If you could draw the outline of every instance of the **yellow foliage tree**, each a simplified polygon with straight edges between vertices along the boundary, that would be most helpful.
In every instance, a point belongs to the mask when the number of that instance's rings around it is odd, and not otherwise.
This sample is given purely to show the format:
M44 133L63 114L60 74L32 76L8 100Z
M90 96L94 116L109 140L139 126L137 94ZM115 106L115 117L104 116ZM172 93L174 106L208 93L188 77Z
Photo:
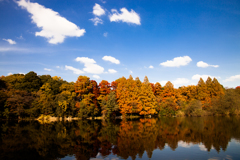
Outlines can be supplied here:
M141 87L141 89L138 96L138 101L139 103L138 108L140 108L142 109L140 113L140 115L145 115L156 114L157 112L156 113L157 102L156 97L155 97L153 92L152 89L151 85L147 77L148 76L145 76L144 81Z

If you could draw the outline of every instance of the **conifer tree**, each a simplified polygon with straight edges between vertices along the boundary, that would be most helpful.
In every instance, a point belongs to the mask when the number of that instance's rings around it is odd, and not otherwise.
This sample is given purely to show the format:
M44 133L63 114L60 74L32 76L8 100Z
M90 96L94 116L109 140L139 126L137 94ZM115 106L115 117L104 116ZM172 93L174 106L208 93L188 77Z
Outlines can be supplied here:
M206 103L206 99L208 95L207 92L208 92L207 89L206 83L204 82L202 78L201 77L197 85L197 99L200 100L203 106L203 108L205 108L209 105Z
M141 108L139 108L138 101L138 92L139 92L136 81L134 80L133 79L131 75L130 75L128 79L126 80L123 79L119 82L117 90L117 94L118 102L120 108L120 112L123 114L124 117L126 114L139 113L141 110Z
M224 88L222 86L215 77L212 82L212 98L216 98L219 99L222 95L226 94L224 92Z
M154 97L154 93L153 93L151 85L147 77L148 76L145 76L144 81L142 85L141 89L139 93L138 99L139 105L138 105L139 107L137 108L142 108L141 113L140 111L140 115L143 115L156 114L157 101L155 95Z
M211 107L212 105L211 99L212 97L213 91L212 80L209 76L206 81L207 93L206 91L207 96L206 94L205 104L206 106Z

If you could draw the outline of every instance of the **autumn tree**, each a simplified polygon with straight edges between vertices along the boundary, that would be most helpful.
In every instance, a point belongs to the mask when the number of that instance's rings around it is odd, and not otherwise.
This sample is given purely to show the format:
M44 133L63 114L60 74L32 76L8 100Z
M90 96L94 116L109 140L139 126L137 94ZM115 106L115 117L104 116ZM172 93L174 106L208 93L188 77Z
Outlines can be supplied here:
M183 86L178 89L179 90L180 90L182 97L187 103L191 101L192 100L196 99L197 97L197 89L195 85L190 85L188 86Z
M50 75L42 75L38 77L42 80L41 81L42 85L46 83L46 82L52 78Z
M60 86L60 91L61 93L56 96L56 100L58 105L57 104L56 112L55 112L57 116L59 116L63 117L65 115L69 116L73 116L74 115L75 107L75 99L76 95L74 87L74 83L65 83Z
M118 102L121 114L124 116L127 114L138 113L141 111L141 108L138 107L140 107L138 101L139 87L138 89L137 83L135 80L134 81L132 77L131 74L127 80L123 77L119 83L118 82L117 94Z
M98 108L99 106L97 98L99 97L100 93L98 85L96 81L94 80L90 80L90 81L92 88L91 90L90 88L90 92L94 94L95 95L91 98L93 98L93 102L95 106L95 108Z
M19 119L26 114L26 110L30 107L32 102L33 102L34 98L31 94L25 91L17 90L11 90L7 93L9 94L7 99L6 102L5 107L9 109L9 112L14 116L18 116L18 120Z
M157 101L155 95L154 97L154 92L152 91L152 87L147 77L148 76L145 76L144 81L142 85L141 89L138 96L138 101L139 103L138 108L142 108L141 112L140 110L140 115L145 115L154 114L158 113L156 111Z
M206 99L208 95L207 86L205 82L204 82L202 78L201 77L197 85L197 99L201 101L203 109L204 109L208 106L208 102L207 104Z
M98 114L99 111L98 108L95 108L95 103L94 105L93 100L94 94L89 91L93 88L91 81L90 83L90 78L86 76L79 76L77 81L76 82L74 86L76 94L77 99L76 106L78 113L78 115L82 118L87 118L87 116L93 116L97 114Z
M179 91L176 90L173 85L173 84L169 81L165 84L164 89L162 93L162 98L163 96L162 100L160 114L175 114L178 109L179 109L180 105L179 101L183 100Z
M97 98L101 107L102 103L102 101L105 100L107 100L107 96L110 92L111 91L111 87L109 82L105 80L102 80L99 84L99 88L100 96Z
M37 102L39 106L39 108L41 112L41 114L48 115L53 114L53 110L55 106L55 100L54 102L55 97L52 93L52 91L51 87L49 83L45 83L40 89L38 92L39 98Z
M112 91L114 91L115 92L117 88L118 82L119 81L112 81L111 84Z
M218 81L215 77L212 82L212 91L211 98L214 98L219 99L222 95L226 94L224 92L224 88L223 87Z
M22 87L24 76L23 74L12 74L14 75L10 75L5 77L0 78L4 81L5 81L5 83L8 89L10 89L21 90L22 88Z

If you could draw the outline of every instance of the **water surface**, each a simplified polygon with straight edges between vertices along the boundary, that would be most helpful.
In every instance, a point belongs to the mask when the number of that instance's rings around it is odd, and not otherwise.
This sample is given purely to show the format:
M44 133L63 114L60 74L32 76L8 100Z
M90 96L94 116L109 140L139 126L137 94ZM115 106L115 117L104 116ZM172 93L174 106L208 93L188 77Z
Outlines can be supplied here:
M36 121L28 122L23 122L1 121L0 159L19 159L30 160L46 159L52 160L56 159L71 160L96 160L107 159L111 160L132 159L149 159L153 160L164 159L200 159L219 160L223 159L228 160L240 159L240 117L204 117L182 118L165 117L161 118L142 119L131 121L117 121L113 120L105 121L84 121L62 122L46 123L42 124Z

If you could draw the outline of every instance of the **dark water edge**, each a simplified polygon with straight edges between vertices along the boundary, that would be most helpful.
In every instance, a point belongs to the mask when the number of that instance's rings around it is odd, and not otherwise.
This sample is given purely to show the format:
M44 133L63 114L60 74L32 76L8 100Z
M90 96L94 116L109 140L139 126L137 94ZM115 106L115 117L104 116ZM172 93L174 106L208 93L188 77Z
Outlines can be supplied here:
M0 159L37 159L45 159L49 160L60 159L71 160L75 159L80 160L96 160L107 159L111 160L126 159L150 159L154 160L161 159L207 159L211 160L224 159L240 159L240 116L226 117L210 117L168 117L145 119L141 119L129 121L119 120L93 121L85 120L69 122L65 121L49 123L40 123L37 121L0 121Z

